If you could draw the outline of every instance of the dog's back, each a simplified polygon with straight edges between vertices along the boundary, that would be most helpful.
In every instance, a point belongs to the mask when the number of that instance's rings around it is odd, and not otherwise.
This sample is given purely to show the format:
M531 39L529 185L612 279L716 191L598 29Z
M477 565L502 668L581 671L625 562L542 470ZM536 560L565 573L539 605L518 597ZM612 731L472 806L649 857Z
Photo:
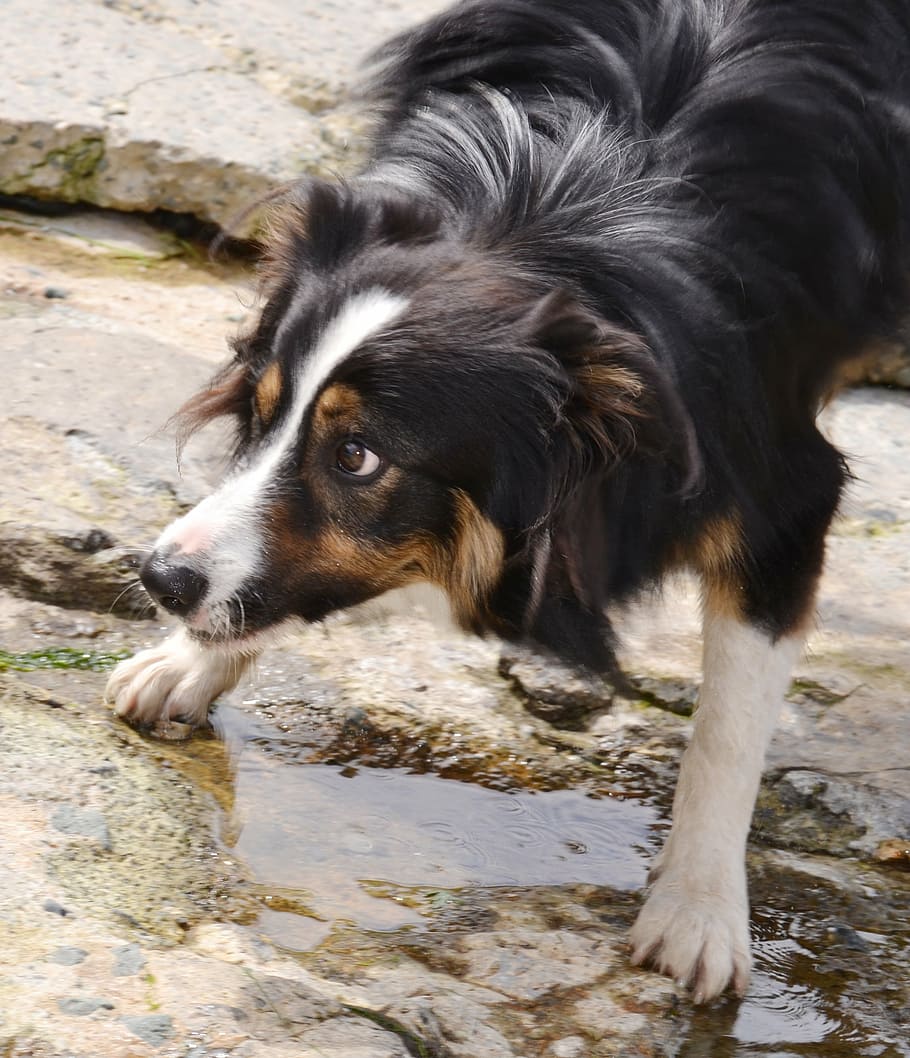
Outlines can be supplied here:
M543 0L481 0L460 5L385 47L372 89L388 106L378 154L396 149L396 137L411 115L445 93L471 98L483 84L505 93L546 126L548 115L573 99L645 148L640 178L665 182L660 221L665 226L665 247L655 229L657 251L672 255L674 221L684 237L701 241L702 270L736 323L747 323L759 346L763 335L779 346L778 333L787 335L786 367L800 367L852 353L864 337L887 329L907 300L903 278L910 260L910 8L905 0ZM695 251L684 262L690 277ZM747 276L749 289L734 289ZM709 223L694 228L694 217Z

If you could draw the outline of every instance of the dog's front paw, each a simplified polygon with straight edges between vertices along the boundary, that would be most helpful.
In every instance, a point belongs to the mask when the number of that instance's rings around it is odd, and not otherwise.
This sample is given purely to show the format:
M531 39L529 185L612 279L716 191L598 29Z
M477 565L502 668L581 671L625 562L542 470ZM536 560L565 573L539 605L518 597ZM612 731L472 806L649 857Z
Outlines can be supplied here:
M245 660L218 650L203 648L196 644L183 632L178 632L156 647L142 651L116 666L106 687L105 698L112 706L116 714L138 726L149 727L166 721L179 720L194 727L204 723L211 703L217 696L235 685L245 667Z
M738 995L744 994L749 981L751 962L745 880L724 890L715 885L700 885L667 865L659 874L630 934L633 965L647 964L691 989L695 1003L706 1002L718 996L730 985Z

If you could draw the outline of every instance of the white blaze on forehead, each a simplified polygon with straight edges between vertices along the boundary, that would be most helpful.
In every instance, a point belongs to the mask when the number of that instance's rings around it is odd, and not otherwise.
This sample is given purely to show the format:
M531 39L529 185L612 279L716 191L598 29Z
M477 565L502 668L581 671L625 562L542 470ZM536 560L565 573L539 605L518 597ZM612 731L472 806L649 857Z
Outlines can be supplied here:
M254 462L228 478L218 490L165 530L157 542L157 548L173 547L185 554L198 554L210 585L204 604L211 606L227 600L258 567L261 551L261 528L258 517L261 504L274 480L275 474L297 443L302 425L315 398L329 377L361 344L399 316L408 303L406 299L381 289L372 289L350 299L324 329L312 353L301 365L293 381L293 401L284 421L272 440L258 453Z
M407 304L406 299L375 289L352 298L325 328L311 356L302 364L295 377L293 402L284 424L270 443L264 448L256 462L224 487L245 480L257 496L261 488L267 488L274 472L296 445L303 422L316 396L329 376L368 338L379 331L401 313Z
M291 419L296 415L299 423L303 415L330 374L366 340L380 331L402 313L407 305L407 299L380 289L374 289L353 297L328 325L322 334L313 354L304 364L296 382L294 404Z

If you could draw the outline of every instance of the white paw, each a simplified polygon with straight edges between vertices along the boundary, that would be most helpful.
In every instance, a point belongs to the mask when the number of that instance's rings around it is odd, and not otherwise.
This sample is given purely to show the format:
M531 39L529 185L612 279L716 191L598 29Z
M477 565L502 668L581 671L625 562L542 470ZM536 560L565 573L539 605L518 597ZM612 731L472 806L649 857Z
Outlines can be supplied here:
M194 727L204 723L211 703L216 697L236 684L247 663L245 658L214 649L205 649L194 642L181 630L156 647L142 651L118 665L110 677L105 692L105 700L111 704L116 714L139 726L146 727L173 720L179 720Z
M691 989L695 1003L706 1002L718 996L730 985L738 995L744 994L749 981L751 961L745 878L725 888L716 884L700 885L683 871L671 869L668 865L658 877L631 931L632 961L635 965L647 964Z

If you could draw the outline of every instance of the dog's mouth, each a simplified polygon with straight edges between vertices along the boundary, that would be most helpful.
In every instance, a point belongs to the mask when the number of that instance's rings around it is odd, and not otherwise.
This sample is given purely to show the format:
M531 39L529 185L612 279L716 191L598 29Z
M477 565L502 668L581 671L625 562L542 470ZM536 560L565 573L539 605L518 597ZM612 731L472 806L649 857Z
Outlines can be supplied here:
M217 617L213 622L201 615L183 620L189 637L200 646L216 649L225 653L240 655L256 655L266 646L280 639L289 619L276 619L266 624L254 623L240 617L240 607L235 603L232 609L236 607L237 613L230 617Z
M216 646L241 653L252 649L282 624L285 618L282 614L267 612L254 597L244 600L238 594L225 601L210 603L204 601L189 613L181 616L190 638L201 645Z
M244 654L258 653L261 649L264 640L269 637L269 630L263 630L252 632L246 632L240 635L224 632L205 632L188 628L188 633L191 639L201 646L219 648L228 653Z

